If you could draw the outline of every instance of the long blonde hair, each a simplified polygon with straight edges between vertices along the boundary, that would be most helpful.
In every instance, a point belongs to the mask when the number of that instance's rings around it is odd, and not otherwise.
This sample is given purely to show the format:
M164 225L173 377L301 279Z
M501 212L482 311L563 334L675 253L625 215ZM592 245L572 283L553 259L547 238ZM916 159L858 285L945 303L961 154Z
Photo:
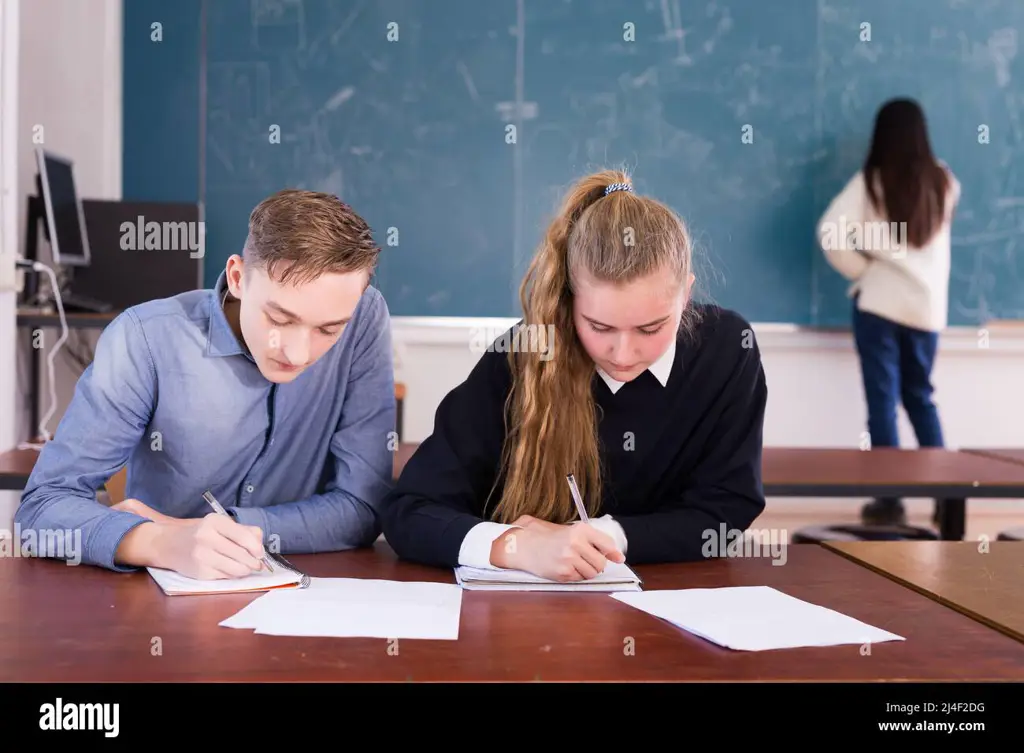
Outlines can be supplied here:
M682 285L691 272L691 243L685 223L663 203L627 190L604 192L610 184L631 184L627 174L611 169L584 177L567 193L532 262L519 291L524 314L521 324L540 348L508 348L513 384L506 403L506 438L498 478L504 481L501 497L491 518L508 524L525 514L556 523L568 523L577 517L565 475L573 472L590 515L597 515L601 504L602 485L598 432L598 410L591 389L596 366L582 346L574 327L573 306L574 276L581 271L601 282L626 283L659 271L672 276ZM680 331L690 331L698 315L689 303L685 306Z

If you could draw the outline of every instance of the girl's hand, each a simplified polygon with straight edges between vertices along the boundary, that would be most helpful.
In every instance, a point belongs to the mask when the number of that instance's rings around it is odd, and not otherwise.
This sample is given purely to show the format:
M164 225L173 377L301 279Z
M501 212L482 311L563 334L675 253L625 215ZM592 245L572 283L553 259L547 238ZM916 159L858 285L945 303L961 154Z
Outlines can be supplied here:
M521 527L509 530L492 544L491 561L496 567L522 570L553 581L570 582L594 578L603 571L608 561L623 563L624 557L610 537L587 524L577 522L569 525L555 524L524 515L514 524Z

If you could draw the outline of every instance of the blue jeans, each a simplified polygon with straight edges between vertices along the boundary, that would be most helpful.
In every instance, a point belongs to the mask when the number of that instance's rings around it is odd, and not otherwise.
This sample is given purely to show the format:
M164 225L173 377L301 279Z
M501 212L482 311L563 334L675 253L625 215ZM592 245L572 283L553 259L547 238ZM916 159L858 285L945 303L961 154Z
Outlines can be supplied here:
M938 412L932 400L933 389L931 375L938 343L937 333L913 329L857 309L854 303L853 334L860 361L868 414L868 429L873 447L898 447L897 408L901 402L904 406L920 447L944 447L944 440Z

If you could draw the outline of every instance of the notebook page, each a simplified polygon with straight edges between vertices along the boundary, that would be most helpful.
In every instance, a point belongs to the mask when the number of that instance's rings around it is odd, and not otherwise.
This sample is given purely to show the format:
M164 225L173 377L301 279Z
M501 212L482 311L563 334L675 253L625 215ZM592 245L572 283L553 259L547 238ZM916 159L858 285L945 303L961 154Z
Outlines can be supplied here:
M275 563L275 573L262 572L235 579L201 580L190 578L174 571L151 567L147 569L149 573L166 594L173 595L223 593L258 591L297 585L301 579L300 575Z
M607 593L642 590L640 582L612 582L596 583L589 581L522 583L491 583L484 581L462 581L456 573L456 577L459 587L472 591L546 592Z
M464 582L482 582L498 584L547 584L574 585L574 583L565 584L538 576L521 570L477 568L465 566L460 566L457 570L458 577ZM625 564L609 562L604 571L593 578L581 582L598 584L619 583L634 583L640 581L635 573Z
M667 590L615 594L611 597L635 608L665 620L684 630L718 645L736 650L755 651L803 647L817 647L855 644L859 645L900 640L905 638L864 623L840 613L793 597L769 587L734 587L702 589Z

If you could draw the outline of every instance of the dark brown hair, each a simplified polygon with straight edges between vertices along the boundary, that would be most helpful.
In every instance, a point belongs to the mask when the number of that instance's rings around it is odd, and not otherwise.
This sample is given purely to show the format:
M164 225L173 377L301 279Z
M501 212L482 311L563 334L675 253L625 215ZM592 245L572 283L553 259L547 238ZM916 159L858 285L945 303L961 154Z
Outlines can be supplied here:
M946 219L946 203L950 180L948 173L933 155L929 139L925 116L920 106L912 99L894 99L887 102L877 114L871 148L863 166L863 173L871 204L891 223L906 223L907 233L906 242L913 248L922 248L940 228ZM880 206L879 187L884 201L884 207Z
M327 193L296 189L284 189L261 201L250 215L248 236L243 255L246 265L263 269L273 279L281 284L312 281L325 273L346 273L365 270L372 276L377 264L380 251L365 220L337 197Z

